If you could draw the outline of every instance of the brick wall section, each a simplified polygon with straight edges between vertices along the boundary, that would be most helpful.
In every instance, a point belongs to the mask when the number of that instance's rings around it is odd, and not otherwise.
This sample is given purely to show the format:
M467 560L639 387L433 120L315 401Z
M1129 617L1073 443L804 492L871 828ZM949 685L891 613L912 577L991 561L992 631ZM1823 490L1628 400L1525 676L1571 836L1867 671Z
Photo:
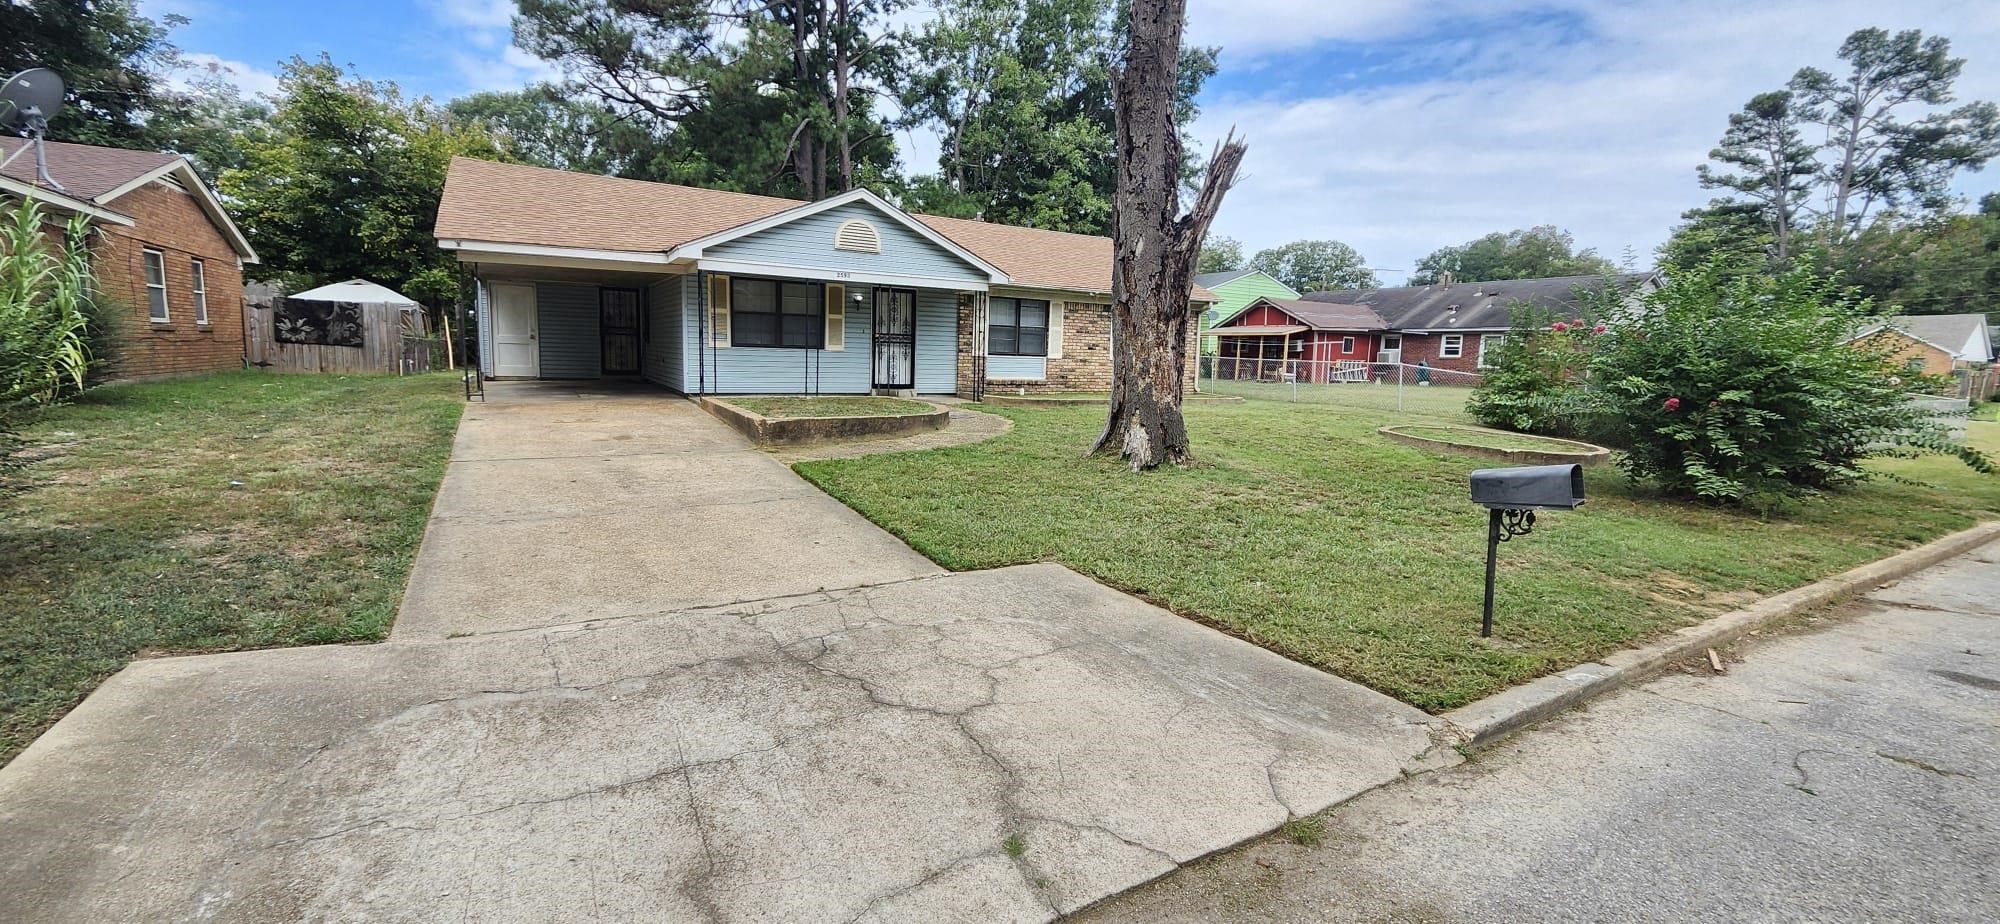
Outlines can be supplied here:
M1111 306L1107 303L1065 301L1063 305L1062 356L1046 360L1046 378L1040 382L1011 381L997 386L1011 391L1023 389L1028 393L1067 392L1109 392L1112 377L1110 348L1112 325ZM973 298L968 295L959 298L958 351L958 377L962 393L969 393L973 375L973 343L974 319ZM1197 373L1198 313L1191 311L1189 317L1183 392L1193 392Z
M110 374L117 378L146 378L241 368L243 353L243 283L236 253L190 194L156 182L112 201L107 205L136 219L133 228L101 223L102 234L94 252L99 285L124 323L121 347ZM149 248L163 252L170 320L164 324L150 322L143 251ZM192 259L203 259L209 323L195 323Z
M1403 363L1414 366L1421 361L1427 361L1432 367L1476 374L1480 341L1484 335L1476 333L1462 334L1464 341L1463 354L1457 358L1444 358L1439 355L1442 347L1442 335L1432 334L1404 334L1403 339Z

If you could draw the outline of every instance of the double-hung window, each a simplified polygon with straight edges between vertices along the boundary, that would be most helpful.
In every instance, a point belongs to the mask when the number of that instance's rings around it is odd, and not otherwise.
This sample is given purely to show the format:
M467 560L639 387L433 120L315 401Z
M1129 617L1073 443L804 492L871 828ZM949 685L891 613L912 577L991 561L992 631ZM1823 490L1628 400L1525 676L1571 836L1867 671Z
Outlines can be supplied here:
M1439 357L1449 359L1460 358L1463 354L1463 334L1445 334L1441 336Z
M208 306L206 300L205 271L204 261L195 257L191 261L192 297L196 325L209 325Z
M1049 302L1045 300L993 297L989 301L988 352L992 355L1043 356L1047 355L1049 328Z
M160 250L143 250L145 281L149 306L149 320L155 323L166 323L170 320L164 265L164 255Z
M1480 338L1477 356L1477 367L1487 367L1490 363L1489 353L1496 353L1504 342L1506 335L1498 334L1483 334Z
M739 347L824 348L824 287L818 283L784 282L774 280L737 278L730 281L730 320L731 344Z
M1340 352L1344 355L1350 355L1354 353L1357 339L1351 336L1342 337L1340 343Z

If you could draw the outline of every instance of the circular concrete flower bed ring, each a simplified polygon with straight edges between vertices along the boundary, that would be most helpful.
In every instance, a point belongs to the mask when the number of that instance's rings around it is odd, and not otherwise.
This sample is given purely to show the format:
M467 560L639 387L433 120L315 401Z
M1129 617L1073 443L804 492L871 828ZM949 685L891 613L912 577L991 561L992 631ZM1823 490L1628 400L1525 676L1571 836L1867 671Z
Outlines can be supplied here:
M1433 424L1384 426L1378 432L1395 441L1426 448L1523 464L1550 464L1573 463L1589 466L1598 464L1609 458L1610 450L1584 442L1475 427Z
M723 399L704 397L698 403L709 413L746 436L757 446L789 445L841 439L904 436L943 429L949 421L949 412L944 408L923 402L911 401L929 409L908 413L841 416L803 416L767 417Z
M984 403L1000 406L1023 407L1071 407L1107 404L1109 394L1012 394L989 390L981 400ZM1191 393L1183 396L1183 404L1209 403L1222 404L1241 404L1244 399L1237 396Z

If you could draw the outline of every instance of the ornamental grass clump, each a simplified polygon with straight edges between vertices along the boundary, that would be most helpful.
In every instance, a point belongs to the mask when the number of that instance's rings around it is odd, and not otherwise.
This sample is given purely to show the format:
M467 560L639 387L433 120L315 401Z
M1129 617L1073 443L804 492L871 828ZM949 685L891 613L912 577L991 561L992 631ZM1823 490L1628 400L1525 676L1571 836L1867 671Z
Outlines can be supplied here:
M0 224L0 494L18 486L24 443L19 431L22 415L32 408L54 404L83 390L91 372L95 284L88 250L90 227L85 216L78 215L67 224L62 242L53 242L43 229L45 218L39 203L29 199L17 204Z
M1769 276L1731 274L1712 264L1683 271L1652 292L1595 341L1588 366L1587 402L1593 419L1624 452L1620 465L1635 478L1652 481L1671 494L1738 503L1754 496L1808 493L1870 478L1862 460L1875 456L1952 455L1983 474L1995 470L1990 458L1950 440L1947 424L1911 398L1936 384L1899 366L1891 342L1855 336L1879 322L1872 305L1800 263L1791 269Z

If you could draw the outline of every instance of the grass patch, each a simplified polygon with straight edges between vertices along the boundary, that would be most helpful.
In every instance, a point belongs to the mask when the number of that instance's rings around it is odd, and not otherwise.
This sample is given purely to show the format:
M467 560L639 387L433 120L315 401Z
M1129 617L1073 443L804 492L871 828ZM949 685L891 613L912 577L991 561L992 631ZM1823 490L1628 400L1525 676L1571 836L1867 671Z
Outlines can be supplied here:
M106 387L46 414L26 431L43 459L30 469L36 485L0 503L0 572L0 763L10 759L104 679L135 656L383 639L393 620L463 404L453 376L357 377L232 373L177 380Z
M1443 384L1420 386L1410 383L1399 386L1393 382L1277 383L1220 379L1203 379L1200 384L1204 393L1276 402L1344 407L1362 411L1396 412L1402 418L1384 423L1407 422L1410 416L1430 417L1453 423L1472 423L1471 416L1464 411L1472 391L1469 385Z
M1002 842L1003 850L1008 857L1018 860L1024 856L1027 850L1027 845L1024 837L1017 833L1008 835Z
M1414 437L1468 446L1493 449L1578 453L1586 450L1574 443L1544 438L1531 435L1492 430L1454 427L1405 425L1398 428L1398 432Z
M1302 846L1309 847L1319 847L1324 841L1324 820L1317 816L1301 818L1294 818L1287 821L1280 827L1280 833L1286 838Z
M1478 638L1486 517L1467 500L1467 474L1492 464L1393 442L1374 431L1387 423L1414 423L1408 415L1255 401L1187 407L1198 465L1134 477L1114 460L1082 456L1102 425L1101 408L987 408L1014 421L1015 429L989 442L930 451L800 463L800 473L948 568L974 570L1049 559L1433 712L1444 710L1927 540L2000 513L2000 478L1981 476L1945 459L1886 461L1880 467L1921 484L1882 481L1791 505L1780 517L1665 501L1608 467L1588 472L1589 503L1581 510L1547 514L1533 536L1503 547L1495 640ZM1973 441L2000 450L2000 424L1973 422Z
M749 396L723 398L729 403L768 418L882 417L934 413L938 408L925 402L888 397L832 396L809 397L799 396Z

